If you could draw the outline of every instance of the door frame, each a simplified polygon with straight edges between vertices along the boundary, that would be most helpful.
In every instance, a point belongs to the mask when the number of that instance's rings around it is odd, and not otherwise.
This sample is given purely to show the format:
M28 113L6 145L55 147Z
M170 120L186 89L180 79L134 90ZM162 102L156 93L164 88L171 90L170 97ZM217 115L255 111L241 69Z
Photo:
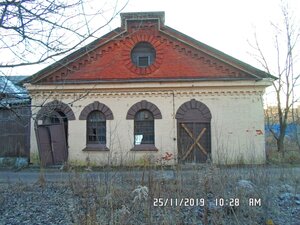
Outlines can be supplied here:
M203 103L194 99L192 99L184 103L179 107L176 113L175 117L177 121L177 135L178 163L185 163L185 161L180 159L182 157L180 154L182 151L181 141L182 142L180 135L181 135L181 128L182 130L181 124L189 123L207 125L206 130L202 133L207 132L208 137L207 144L206 148L208 153L206 161L211 161L211 122L212 116L210 111L208 107ZM191 131L189 135L194 142L189 148L189 152L195 151L195 149L201 145L199 142L204 134L200 136L202 129L199 134L191 134ZM188 157L184 155L184 160ZM188 133L186 129L184 131Z
M38 112L36 117L35 128L36 138L39 150L39 155L41 152L41 145L40 138L38 133L38 129L39 127L43 127L47 130L49 138L49 145L56 145L57 143L52 141L51 133L51 126L57 125L60 124L62 125L61 129L63 134L64 134L64 138L59 140L61 141L64 140L65 144L61 144L64 152L63 155L63 161L67 161L68 159L69 154L68 149L69 144L68 135L68 131L69 121L71 120L75 120L75 116L71 108L66 104L60 101L56 100L55 100L45 104ZM48 118L52 118L52 122L51 119ZM53 143L55 144L50 144ZM41 160L41 155L40 158ZM51 157L54 158L56 157Z

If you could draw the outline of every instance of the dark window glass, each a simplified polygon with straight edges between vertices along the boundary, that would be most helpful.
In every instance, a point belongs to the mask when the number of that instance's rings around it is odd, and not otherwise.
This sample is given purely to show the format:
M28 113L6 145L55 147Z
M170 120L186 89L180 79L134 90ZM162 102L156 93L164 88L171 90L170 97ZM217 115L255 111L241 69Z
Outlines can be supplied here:
M137 112L135 116L134 125L134 143L135 145L146 144L154 144L154 119L153 115L150 111L146 110L142 110L138 112Z
M106 144L106 122L105 117L103 113L99 111L93 111L88 115L87 122L87 144Z
M148 56L142 56L138 57L138 66L143 67L147 67L150 63L150 57Z
M139 67L146 67L150 65L154 62L156 55L155 49L154 48L150 43L146 42L140 42L132 49L131 54L131 59L133 64Z

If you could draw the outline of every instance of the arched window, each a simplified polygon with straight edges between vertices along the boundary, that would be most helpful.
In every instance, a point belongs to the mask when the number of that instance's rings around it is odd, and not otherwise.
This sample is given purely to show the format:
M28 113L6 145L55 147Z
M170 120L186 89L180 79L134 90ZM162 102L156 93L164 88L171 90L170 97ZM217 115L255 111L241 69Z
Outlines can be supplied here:
M155 146L155 133L154 120L162 119L162 115L158 107L152 103L145 100L141 100L143 101L138 102L131 107L127 112L126 119L130 120L134 120L134 147L130 150L137 151L159 151Z
M134 145L149 144L154 144L154 118L152 112L151 112L148 110L141 110L137 112L134 119Z
M109 150L106 145L107 144L106 131L106 121L109 120L113 120L113 114L111 110L104 104L97 101L94 102L86 106L81 112L79 118L79 120L86 120L87 129L86 130L86 148L83 149L83 151L107 151Z
M98 111L93 111L89 113L87 119L87 144L100 144L105 145L106 143L106 121L105 116L102 112Z

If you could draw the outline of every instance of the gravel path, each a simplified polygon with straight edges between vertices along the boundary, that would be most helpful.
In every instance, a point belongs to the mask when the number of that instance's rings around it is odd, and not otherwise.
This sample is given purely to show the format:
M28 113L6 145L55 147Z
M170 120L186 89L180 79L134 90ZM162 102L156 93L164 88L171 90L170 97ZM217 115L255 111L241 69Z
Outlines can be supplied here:
M74 216L75 212L76 199L70 189L56 184L47 184L47 187L43 187L36 185L31 185L20 183L15 183L13 184L4 184L0 185L0 224L22 225L45 224L74 224L75 220Z

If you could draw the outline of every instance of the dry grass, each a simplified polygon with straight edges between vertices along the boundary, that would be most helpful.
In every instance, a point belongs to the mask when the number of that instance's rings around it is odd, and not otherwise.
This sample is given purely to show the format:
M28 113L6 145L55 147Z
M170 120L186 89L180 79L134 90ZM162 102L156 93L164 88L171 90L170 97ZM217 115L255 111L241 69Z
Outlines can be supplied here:
M300 165L300 150L288 149L283 156L281 152L279 152L276 150L270 150L268 153L268 159L269 163L274 164L295 164Z
M300 179L299 170L292 168L271 168L259 167L221 168L211 165L203 165L187 170L177 167L173 171L155 170L149 165L141 171L132 170L125 173L117 169L113 172L107 171L107 175L96 177L76 173L70 179L69 184L79 202L77 209L77 224L206 224L214 224L218 225L227 224L263 224L275 222L275 224L297 224L299 218L291 217L294 209L300 214L300 207L294 203L284 206L284 212L279 199L280 194L285 193L285 184L295 193L300 193ZM261 201L261 206L249 206L250 197ZM181 199L187 199L194 206L183 205L179 206ZM229 199L222 205L216 205L216 199ZM154 206L155 199L157 199L156 205L160 205L159 200L165 206ZM234 205L228 205L231 198ZM173 204L169 203L172 198ZM205 201L202 206L202 199ZM139 172L139 177L135 174Z

